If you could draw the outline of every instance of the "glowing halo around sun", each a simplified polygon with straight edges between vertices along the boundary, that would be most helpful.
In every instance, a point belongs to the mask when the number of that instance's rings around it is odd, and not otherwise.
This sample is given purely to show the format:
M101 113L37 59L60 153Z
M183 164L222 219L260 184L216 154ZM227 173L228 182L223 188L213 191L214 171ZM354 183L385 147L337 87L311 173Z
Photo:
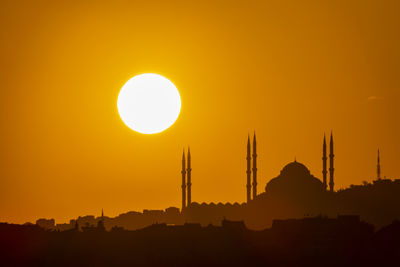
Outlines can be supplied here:
M178 91L174 84L166 78L160 75L148 73L135 76L126 82L120 91L117 102L117 106L119 114L122 120L128 127L137 132L145 134L153 134L161 132L172 126L179 116L181 105L181 99Z

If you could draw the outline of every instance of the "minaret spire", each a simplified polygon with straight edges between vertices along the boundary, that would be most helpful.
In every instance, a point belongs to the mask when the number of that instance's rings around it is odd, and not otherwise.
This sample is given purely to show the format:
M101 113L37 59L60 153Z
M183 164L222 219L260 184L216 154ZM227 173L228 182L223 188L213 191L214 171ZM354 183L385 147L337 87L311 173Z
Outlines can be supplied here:
M188 148L187 165L187 206L188 208L191 204L191 170L191 160L190 147Z
M329 170L330 176L329 187L331 192L335 191L334 190L334 152L333 139L333 135L331 131L330 144L330 156L329 154L330 161L330 165Z
M181 184L182 190L182 212L185 209L186 205L186 170L185 157L185 153L183 150L182 163L182 168L181 172L182 176L182 186Z
M327 151L326 138L324 133L323 146L323 154L322 158L323 164L323 172L322 170L323 178L323 184L325 189L327 189Z
M98 220L97 225L97 229L104 231L105 230L104 219L104 214L103 209L102 207L102 211L100 220Z
M247 164L247 171L246 169L247 178L246 191L247 201L248 203L251 199L251 151L250 138L248 134L247 150L247 154L246 158Z
M380 158L380 150L378 149L377 164L377 179L380 180L381 178L381 173Z
M257 195L257 161L256 144L256 135L254 131L253 144L253 169L252 167L253 175L253 199L255 199Z

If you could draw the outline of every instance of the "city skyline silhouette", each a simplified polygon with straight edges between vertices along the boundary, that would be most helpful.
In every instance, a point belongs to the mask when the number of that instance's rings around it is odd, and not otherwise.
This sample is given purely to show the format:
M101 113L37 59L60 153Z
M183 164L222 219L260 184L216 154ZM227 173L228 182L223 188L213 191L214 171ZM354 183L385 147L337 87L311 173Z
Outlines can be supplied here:
M335 161L333 132L330 133L328 150L326 136L324 135L321 147L321 153L322 179L315 177L308 167L295 159L284 166L278 176L269 180L265 186L257 182L257 151L256 132L251 139L248 135L247 142L246 163L247 169L243 178L247 182L243 193L249 198L244 202L205 202L199 199L192 201L192 160L190 146L182 154L180 177L181 183L181 207L176 207L169 205L161 209L155 209L129 210L116 216L108 216L104 217L102 208L101 218L94 215L83 215L71 219L67 222L58 222L52 218L37 218L36 224L48 230L64 231L74 229L77 224L87 227L93 227L99 223L108 230L118 227L128 230L135 230L155 224L164 223L171 225L181 225L185 223L196 223L206 226L210 224L218 226L225 219L236 221L242 221L248 229L259 230L271 227L273 220L323 216L332 218L338 215L345 215L358 216L364 221L379 228L387 225L392 221L400 218L400 210L394 203L400 200L396 195L400 190L400 179L381 178L380 150L377 151L376 176L371 182L365 182L359 185L352 185L348 188L335 190L334 161ZM196 185L196 175L194 180Z

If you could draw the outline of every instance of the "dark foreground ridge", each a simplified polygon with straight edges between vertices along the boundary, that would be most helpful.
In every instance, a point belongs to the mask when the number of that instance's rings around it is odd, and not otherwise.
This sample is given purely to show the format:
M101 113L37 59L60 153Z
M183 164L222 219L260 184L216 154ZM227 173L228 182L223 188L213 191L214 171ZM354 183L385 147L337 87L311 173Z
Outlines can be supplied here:
M164 224L156 224L139 230L129 231L116 227L107 232L101 220L96 227L83 227L60 232L47 230L34 225L0 224L0 265L5 266L27 265L32 266L202 266L372 266L395 266L400 254L400 221L395 221L391 224L375 232L373 225L360 221L359 216L340 216L336 218L316 217L311 218L280 220L274 220L271 228L260 231L249 230L242 221L233 221L223 220L222 226L211 226L203 227L199 224L186 224L178 226L171 226Z

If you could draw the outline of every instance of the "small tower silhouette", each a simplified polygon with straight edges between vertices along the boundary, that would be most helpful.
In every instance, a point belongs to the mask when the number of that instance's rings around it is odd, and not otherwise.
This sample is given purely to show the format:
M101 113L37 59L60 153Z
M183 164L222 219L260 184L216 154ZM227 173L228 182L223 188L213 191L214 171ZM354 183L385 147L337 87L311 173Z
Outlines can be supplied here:
M255 199L257 195L257 161L256 144L256 135L254 131L253 144L253 169L252 167L253 175L253 199Z
M185 154L183 150L182 163L182 171L181 169L182 179L182 212L185 209L186 205L186 174Z
M98 230L105 231L104 218L104 213L102 208L102 210L101 217L99 221L98 220L97 228Z
M322 158L323 164L323 168L322 172L323 176L323 185L326 190L327 188L327 153L326 138L324 133L323 146L323 154Z
M247 179L246 189L247 195L247 201L248 203L251 199L251 151L250 138L248 134L247 150L247 154L246 158L247 164L247 171L246 169Z
M333 139L333 135L331 131L330 144L330 156L329 154L330 161L330 165L329 170L330 176L329 187L331 192L335 191L334 190L334 150Z
M380 180L381 178L381 173L380 158L380 151L378 148L377 163L377 179Z
M190 146L188 149L187 167L187 207L190 207L191 203L191 170L191 161Z

